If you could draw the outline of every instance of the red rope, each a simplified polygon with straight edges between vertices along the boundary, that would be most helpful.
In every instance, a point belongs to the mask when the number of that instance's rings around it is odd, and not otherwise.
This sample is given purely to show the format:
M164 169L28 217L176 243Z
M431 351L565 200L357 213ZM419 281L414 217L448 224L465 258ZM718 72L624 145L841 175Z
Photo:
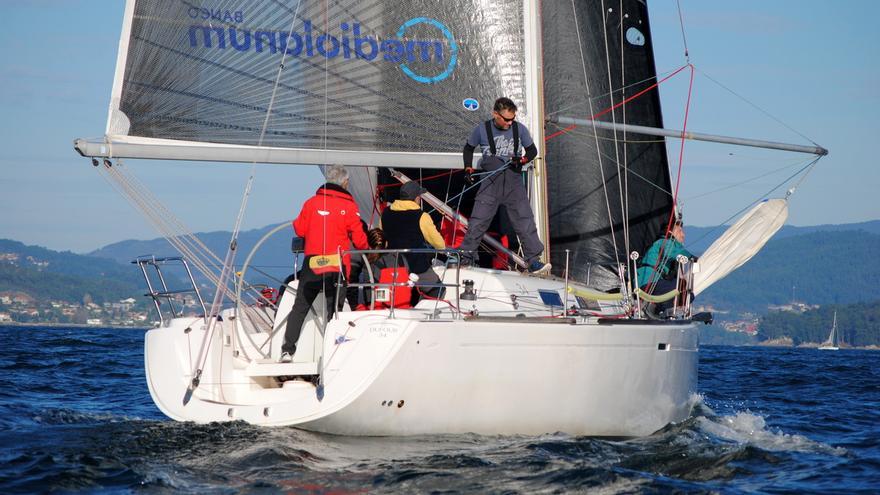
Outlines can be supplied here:
M691 66L691 83L693 79L693 66L689 64L681 67L662 79L621 102L599 112L590 117L589 120L594 120L610 112L643 95L649 91L657 87L661 84L674 76L686 68ZM545 142L553 138L571 131L578 126L573 124L563 129L545 137Z
M690 78L680 142L681 140L676 181L673 193L673 206L669 217L664 235L664 240L656 261L652 269L652 273L656 273L658 267L664 256L665 246L669 239L674 221L681 176L683 165L683 158L686 132L695 70L693 64L689 64L685 67L690 67ZM656 280L649 287L649 292L653 290Z

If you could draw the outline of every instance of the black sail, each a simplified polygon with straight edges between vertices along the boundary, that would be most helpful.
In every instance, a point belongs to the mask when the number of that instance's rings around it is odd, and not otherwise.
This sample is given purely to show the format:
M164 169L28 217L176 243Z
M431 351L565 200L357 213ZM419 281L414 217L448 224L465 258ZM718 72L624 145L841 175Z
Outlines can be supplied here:
M625 263L628 251L637 250L642 254L665 227L673 205L670 189L670 177L665 145L662 139L582 127L554 136L566 126L550 124L545 130L548 139L546 143L551 258L559 274L564 266L566 250L570 250L570 272L573 278L604 288L617 287L617 262ZM657 82L646 3L638 0L612 1L579 0L572 2L543 2L543 24L544 104L547 116L559 115L584 119L604 111ZM659 94L652 90L615 110L602 115L599 120L662 128ZM628 222L629 244L625 241L624 228Z

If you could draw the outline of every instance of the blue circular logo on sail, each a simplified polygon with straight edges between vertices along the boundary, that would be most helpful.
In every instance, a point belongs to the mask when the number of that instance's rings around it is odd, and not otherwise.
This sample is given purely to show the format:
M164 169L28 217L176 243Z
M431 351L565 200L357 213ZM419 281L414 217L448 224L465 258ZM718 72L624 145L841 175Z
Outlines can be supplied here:
M633 45L638 46L644 46L645 42L645 37L643 33L633 26L627 29L625 36L628 42Z
M457 57L458 47L449 29L443 24L435 19L424 17L417 17L404 22L397 31L396 36L402 42L407 29L413 26L421 24L427 24L438 28L449 45L449 59L444 71L437 75L429 76L418 74L405 63L400 65L402 71L410 78L421 83L434 83L442 81L451 75L457 63ZM409 41L405 43L409 57L408 61L414 61L413 55L417 48L420 53L423 61L429 61L431 57L431 52L433 48L434 58L442 60L443 48L440 40L433 41Z
M479 109L480 105L477 99L471 98L467 98L462 101L462 105L466 110L471 111L476 111Z

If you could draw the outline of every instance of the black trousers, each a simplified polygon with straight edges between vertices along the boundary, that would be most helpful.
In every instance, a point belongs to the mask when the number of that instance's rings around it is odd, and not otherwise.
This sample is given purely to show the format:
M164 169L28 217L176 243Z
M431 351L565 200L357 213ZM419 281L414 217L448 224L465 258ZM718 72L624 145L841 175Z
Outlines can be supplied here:
M326 306L326 319L331 318L336 308L336 282L339 276L338 272L333 272L321 274L316 274L310 269L307 257L301 271L295 301L287 319L284 343L282 347L282 352L286 352L292 355L296 353L296 346L301 333L302 326L314 301L321 292L325 292Z

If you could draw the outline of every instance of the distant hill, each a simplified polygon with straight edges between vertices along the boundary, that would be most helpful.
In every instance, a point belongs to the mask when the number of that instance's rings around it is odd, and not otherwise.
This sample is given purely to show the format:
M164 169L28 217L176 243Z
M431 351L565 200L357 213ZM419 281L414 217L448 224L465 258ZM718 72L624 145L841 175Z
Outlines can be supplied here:
M59 252L36 246L29 246L17 241L0 239L0 292L9 291L24 292L36 299L81 302L87 293L95 303L109 302L129 297L139 297L145 292L143 279L139 272L130 265L124 266L112 260L91 256L78 255L71 252Z
M840 230L835 229L773 239L749 262L705 291L699 298L699 302L729 309L746 310L763 313L768 305L788 304L793 299L809 304L846 304L867 301L880 300L880 263L880 235L864 231Z
M774 235L773 240L779 240L790 237L819 232L863 231L869 233L880 235L880 220L847 224L828 224L813 226L793 226L785 225ZM728 226L711 227L707 226L686 226L686 246L692 253L699 254L706 250L716 239L722 235Z
M880 301L873 301L848 305L830 305L802 313L782 312L772 312L763 317L759 324L758 336L759 340L791 339L794 345L809 343L818 344L827 339L831 329L833 316L836 310L839 336L844 345L859 346L876 345L880 344Z
M738 312L749 311L764 315L768 306L789 303L793 298L808 304L847 304L880 299L880 264L880 220L865 223L804 227L784 227L753 260L700 295L698 303ZM40 271L39 282L28 282L33 289L59 283L58 275L79 277L81 281L98 279L123 283L136 293L143 294L144 284L141 275L129 261L140 255L178 255L163 238L144 241L129 240L111 244L84 256L68 252L61 253L12 241L0 241L0 252L15 252L42 261L46 266L18 266ZM289 249L292 229L284 228L265 242L253 262L248 279L258 282L268 281L264 276L262 280L254 280L252 276L264 272L280 280L292 271L293 257ZM239 238L239 249L236 259L239 266L259 239L277 225L270 225L262 228L242 232ZM219 256L223 257L230 238L230 232L219 231L198 234L199 238ZM93 286L81 284L64 279L71 295L78 290L91 293L96 290ZM706 227L687 227L688 240L696 239L710 230ZM22 273L0 275L8 281ZM113 288L106 296L130 289Z
M292 271L294 261L290 247L293 231L291 227L279 232L267 239L258 252L252 266L282 280ZM145 255L168 256L180 256L163 237L149 240L129 240L113 243L91 252L88 256L107 258L123 263L127 263L139 256ZM256 244L263 236L279 224L275 224L256 229L239 232L236 266L240 266ZM225 230L195 234L203 243L222 260L228 248L232 233Z
M110 258L122 263L127 263L139 255L177 255L169 243L162 238L147 240L128 240L110 244L88 254L92 256ZM292 229L284 229L268 239L258 252L255 262L259 266L283 277L288 273L293 264L293 258L289 248L293 234ZM812 226L806 227L783 226L771 242L791 237L817 232L861 231L880 235L880 220L849 224ZM687 226L686 230L687 234L687 247L694 253L701 253L716 239L723 234L726 227L707 227ZM261 228L240 232L237 262L242 262L252 248L261 237L278 224L273 224ZM225 230L195 234L219 257L223 259L232 233Z

